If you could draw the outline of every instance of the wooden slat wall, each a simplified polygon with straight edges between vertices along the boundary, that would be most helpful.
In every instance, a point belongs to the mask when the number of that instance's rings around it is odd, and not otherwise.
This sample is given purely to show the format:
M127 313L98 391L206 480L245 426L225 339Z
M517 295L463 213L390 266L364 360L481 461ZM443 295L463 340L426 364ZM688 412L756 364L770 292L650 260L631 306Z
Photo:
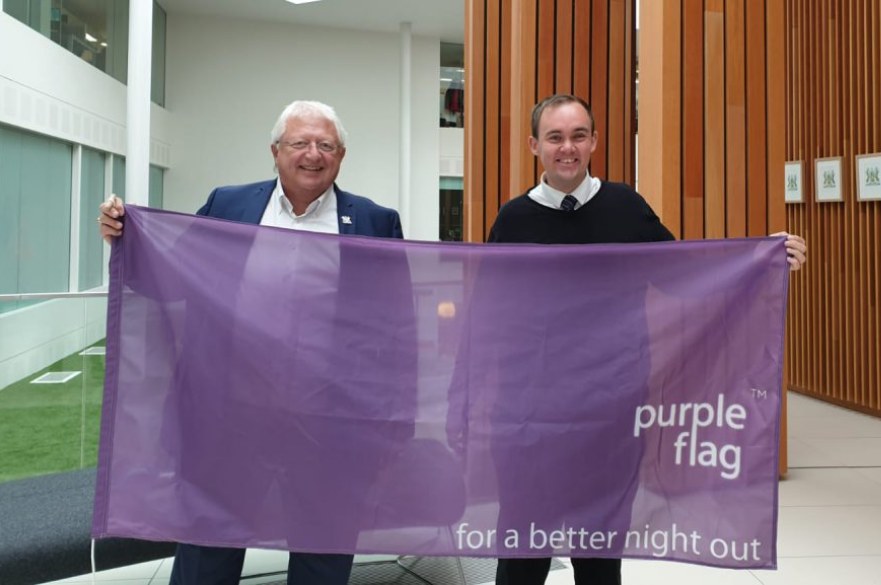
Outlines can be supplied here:
M758 236L786 229L783 195L785 150L783 141L786 125L783 109L785 91L784 18L785 0L641 0L639 128L640 159L638 189L679 239L690 239ZM784 415L780 464L781 475L787 470Z
M640 162L639 191L650 201L674 233L684 239L754 236L785 229L784 205L779 195L785 153L781 139L786 125L780 109L784 91L783 20L784 0L643 0L640 105ZM679 157L664 156L668 150L678 151ZM655 157L663 162L658 166L645 157ZM671 117L678 123L664 123ZM646 11L654 17L646 20ZM670 26L675 20L682 26Z
M786 160L802 160L804 203L785 206L789 230L806 236L811 258L803 273L792 279L788 331L790 356L788 374L792 389L867 413L881 415L881 256L881 202L858 202L856 192L855 155L881 152L881 4L876 0L785 0L785 115L786 123L785 142ZM843 203L815 203L814 159L825 157L842 157Z
M635 173L634 26L635 0L466 0L465 241L484 241L501 205L537 182L541 172L535 157L528 151L529 117L533 105L540 99L554 93L575 93L591 103L600 137L599 145L592 158L591 173L604 179L634 183Z

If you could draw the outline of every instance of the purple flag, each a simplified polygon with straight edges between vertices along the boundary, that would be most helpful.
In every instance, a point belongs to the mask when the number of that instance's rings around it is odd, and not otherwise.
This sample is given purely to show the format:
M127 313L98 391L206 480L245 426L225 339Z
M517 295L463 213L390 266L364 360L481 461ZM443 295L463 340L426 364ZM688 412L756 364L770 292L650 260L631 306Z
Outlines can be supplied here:
M441 244L296 232L127 206L125 235L114 244L111 258L105 394L93 534L240 547L259 547L303 551L518 557L549 555L665 559L736 568L775 568L779 413L788 268L783 238L588 246Z

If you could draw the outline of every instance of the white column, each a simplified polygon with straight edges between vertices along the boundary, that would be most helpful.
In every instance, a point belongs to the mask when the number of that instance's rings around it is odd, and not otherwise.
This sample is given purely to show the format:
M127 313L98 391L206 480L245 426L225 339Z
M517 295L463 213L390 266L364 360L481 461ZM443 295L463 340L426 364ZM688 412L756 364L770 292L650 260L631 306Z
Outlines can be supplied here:
M399 211L406 236L411 225L409 215L411 196L412 142L411 116L412 90L412 36L411 23L403 21L400 25L401 43L400 127L401 131L400 146L399 201Z
M127 202L146 206L148 202L150 134L152 31L153 0L129 0L129 36L127 102L126 195Z
M81 225L81 212L82 156L83 146L78 144L73 146L72 159L70 223L69 262L69 275L68 292L79 292L79 277Z

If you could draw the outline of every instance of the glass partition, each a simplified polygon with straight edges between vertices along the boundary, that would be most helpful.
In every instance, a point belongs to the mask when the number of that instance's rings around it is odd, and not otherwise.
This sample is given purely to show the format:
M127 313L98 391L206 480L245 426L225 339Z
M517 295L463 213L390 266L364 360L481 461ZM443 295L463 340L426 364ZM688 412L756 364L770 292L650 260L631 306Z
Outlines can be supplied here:
M94 219L97 210L103 199L105 190L105 169L106 157L105 153L83 147L81 169L79 251L79 268L78 289L82 291L87 290L100 286L103 280L103 245L97 231Z
M67 291L69 286L70 262L72 148L70 144L40 135L0 126L0 294L57 291ZM24 301L0 305L0 312L21 306Z
M0 295L0 446L0 482L44 474L92 467L96 466L104 374L104 335L106 319L106 299L102 293L80 296L70 293L61 295L40 295L38 300L30 296Z
M464 44L441 43L440 84L440 127L464 127Z
M151 164L149 170L148 203L150 207L161 209L163 207L164 193L164 169Z

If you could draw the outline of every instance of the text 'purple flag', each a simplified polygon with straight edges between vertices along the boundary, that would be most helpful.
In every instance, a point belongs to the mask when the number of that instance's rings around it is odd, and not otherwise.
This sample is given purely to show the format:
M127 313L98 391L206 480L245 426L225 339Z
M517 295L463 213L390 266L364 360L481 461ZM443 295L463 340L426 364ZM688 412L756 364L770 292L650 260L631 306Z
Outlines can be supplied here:
M114 244L111 258L105 396L93 534L227 546L329 552L516 557L556 555L669 559L732 568L776 567L777 463L787 272L784 238L589 246L444 244L304 233L127 206L125 235Z

